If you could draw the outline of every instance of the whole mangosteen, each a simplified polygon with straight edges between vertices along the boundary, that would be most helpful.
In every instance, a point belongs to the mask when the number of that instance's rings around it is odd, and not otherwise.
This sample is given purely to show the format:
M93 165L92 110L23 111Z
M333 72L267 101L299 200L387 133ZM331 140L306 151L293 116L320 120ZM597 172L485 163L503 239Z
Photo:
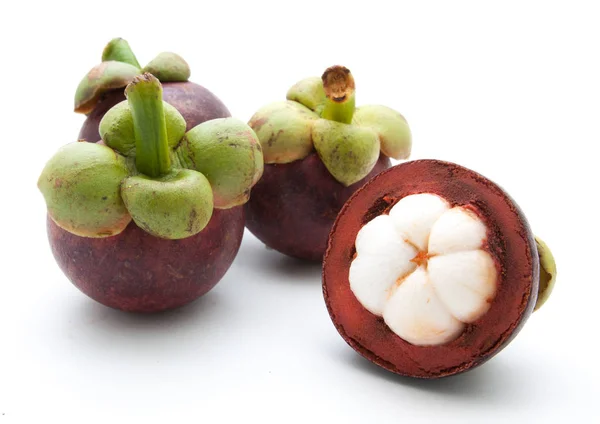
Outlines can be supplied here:
M350 346L367 359L392 372L412 377L435 378L461 373L482 364L503 349L518 333L532 312L545 302L553 288L556 276L555 261L548 247L534 236L524 215L515 202L496 184L475 172L455 164L434 160L419 160L401 164L383 172L359 189L343 207L332 229L323 266L323 292L328 311L339 333Z
M397 112L385 106L371 105L355 108L355 82L349 70L341 66L334 66L327 69L322 76L304 79L291 87L287 94L287 101L273 103L261 109L250 119L249 124L255 131L262 145L265 162L264 175L253 190L253 194L246 207L246 227L267 246L287 255L314 261L322 260L330 230L339 211L347 199L368 180L391 165L389 158L402 159L409 157L411 146L411 134L405 118Z
M153 74L163 85L163 100L177 109L184 118L187 131L204 121L231 116L227 108L215 95L205 88L188 80L191 72L189 66L181 56L170 52L162 52L142 68L127 41L121 38L115 38L108 43L102 54L102 62L90 70L80 83L75 94L75 112L88 115L79 133L79 139L95 142L101 140L98 127L105 113L115 105L125 100L123 89L135 77L145 72Z
M251 188L260 177L263 167L261 148L255 133L244 123L231 117L207 121L186 132L186 121L174 107L163 101L161 84L153 75L146 73L135 77L125 90L127 99L108 111L99 125L103 143L76 142L64 146L47 163L38 181L38 186L45 198L48 210L48 233L53 254L64 273L81 291L104 305L127 311L154 312L181 306L204 294L218 282L230 266L240 246L244 228L243 204L247 201Z

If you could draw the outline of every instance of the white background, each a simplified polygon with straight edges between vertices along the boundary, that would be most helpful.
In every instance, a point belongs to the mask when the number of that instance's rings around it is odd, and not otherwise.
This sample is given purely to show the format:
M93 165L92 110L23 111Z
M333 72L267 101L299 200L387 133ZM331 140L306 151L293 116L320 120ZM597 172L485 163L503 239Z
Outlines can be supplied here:
M376 423L599 422L598 311L600 302L598 176L600 96L600 17L594 1L410 2L247 1L133 2L122 1L4 2L0 12L1 142L0 422L151 422ZM227 104L234 116L247 120L260 105L284 98L287 87L305 76L318 75L330 64L344 64L352 70L357 83L357 103L383 103L404 113L414 132L413 158L436 158L454 161L477 170L503 186L520 203L536 233L551 245L559 266L559 280L553 297L528 323L511 345L484 366L462 375L437 381L417 381L388 374L362 359L341 340L328 318L321 295L319 265L309 266L267 250L248 233L233 267L213 292L186 308L156 316L137 316L110 310L88 299L70 284L54 263L45 234L45 205L35 186L41 168L58 147L74 140L84 117L72 113L73 94L80 79L96 63L106 42L117 35L128 39L142 64L164 49L182 54L192 66L192 80L208 87Z

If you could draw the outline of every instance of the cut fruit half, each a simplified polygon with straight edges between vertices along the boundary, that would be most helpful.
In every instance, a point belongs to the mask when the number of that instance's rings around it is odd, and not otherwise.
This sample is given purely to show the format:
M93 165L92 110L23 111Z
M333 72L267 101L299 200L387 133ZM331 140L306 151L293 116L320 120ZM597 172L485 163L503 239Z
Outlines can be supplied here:
M409 376L432 378L455 374L479 365L501 350L517 333L533 309L537 296L539 277L539 261L533 235L524 216L511 198L498 186L475 172L451 163L434 160L420 160L401 164L380 174L355 193L340 212L331 233L323 267L323 285L325 300L331 317L342 337L363 356L390 371Z

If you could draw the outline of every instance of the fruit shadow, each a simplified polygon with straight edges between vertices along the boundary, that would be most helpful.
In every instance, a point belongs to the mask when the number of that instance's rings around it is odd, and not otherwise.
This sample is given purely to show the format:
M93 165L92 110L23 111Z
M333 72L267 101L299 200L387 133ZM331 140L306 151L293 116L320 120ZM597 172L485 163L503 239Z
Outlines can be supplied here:
M211 344L211 338L224 314L223 309L228 309L226 296L215 289L195 301L180 308L159 313L147 314L125 312L109 308L83 297L81 302L77 302L71 310L65 323L67 335L79 348L93 352L117 351L132 357L136 355L188 355L191 347L196 348Z
M313 281L318 285L321 281L321 276L322 266L321 262L308 261L296 258L290 257L267 247L246 230L235 264L249 273L265 275L276 278L278 283L283 282L293 283Z
M438 379L420 379L396 375L376 365L349 349L342 357L347 364L353 369L402 388L426 393L433 398L439 398L448 399L456 403L464 403L466 407L476 399L478 403L484 404L492 407L504 408L511 406L516 408L535 401L532 397L532 388L535 384L522 377L528 375L526 366L510 363L500 357L493 358L489 361L465 373Z

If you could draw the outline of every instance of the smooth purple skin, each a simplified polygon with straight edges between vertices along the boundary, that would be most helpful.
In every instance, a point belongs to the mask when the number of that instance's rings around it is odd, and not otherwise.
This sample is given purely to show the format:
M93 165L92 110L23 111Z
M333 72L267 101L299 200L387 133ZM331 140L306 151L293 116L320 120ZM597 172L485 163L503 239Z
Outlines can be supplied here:
M329 234L338 213L348 198L359 188L376 175L392 165L387 156L381 155L373 169L365 178L347 188L333 178L317 154L313 152L304 159L285 164L265 164L263 176L252 190L249 202L245 205L246 215L246 227L267 246L287 255L311 261L321 261L325 252Z
M187 124L186 131L205 121L220 118L231 117L230 112L226 107L215 95L205 88L192 82L164 82L163 87L163 99L177 109L183 116ZM101 120L108 110L125 99L124 88L110 91L103 96L94 109L88 116L81 129L78 138L92 142L98 142L101 138L98 129Z
M57 226L51 218L46 219L50 247L59 266L73 284L91 298L107 306L129 312L156 312L176 308L193 301L206 293L218 283L232 264L240 246L244 229L244 212L242 206L226 210L215 209L208 226L195 236L179 240L168 240L155 237L142 230L132 221L120 235L104 238L88 238L76 236Z

